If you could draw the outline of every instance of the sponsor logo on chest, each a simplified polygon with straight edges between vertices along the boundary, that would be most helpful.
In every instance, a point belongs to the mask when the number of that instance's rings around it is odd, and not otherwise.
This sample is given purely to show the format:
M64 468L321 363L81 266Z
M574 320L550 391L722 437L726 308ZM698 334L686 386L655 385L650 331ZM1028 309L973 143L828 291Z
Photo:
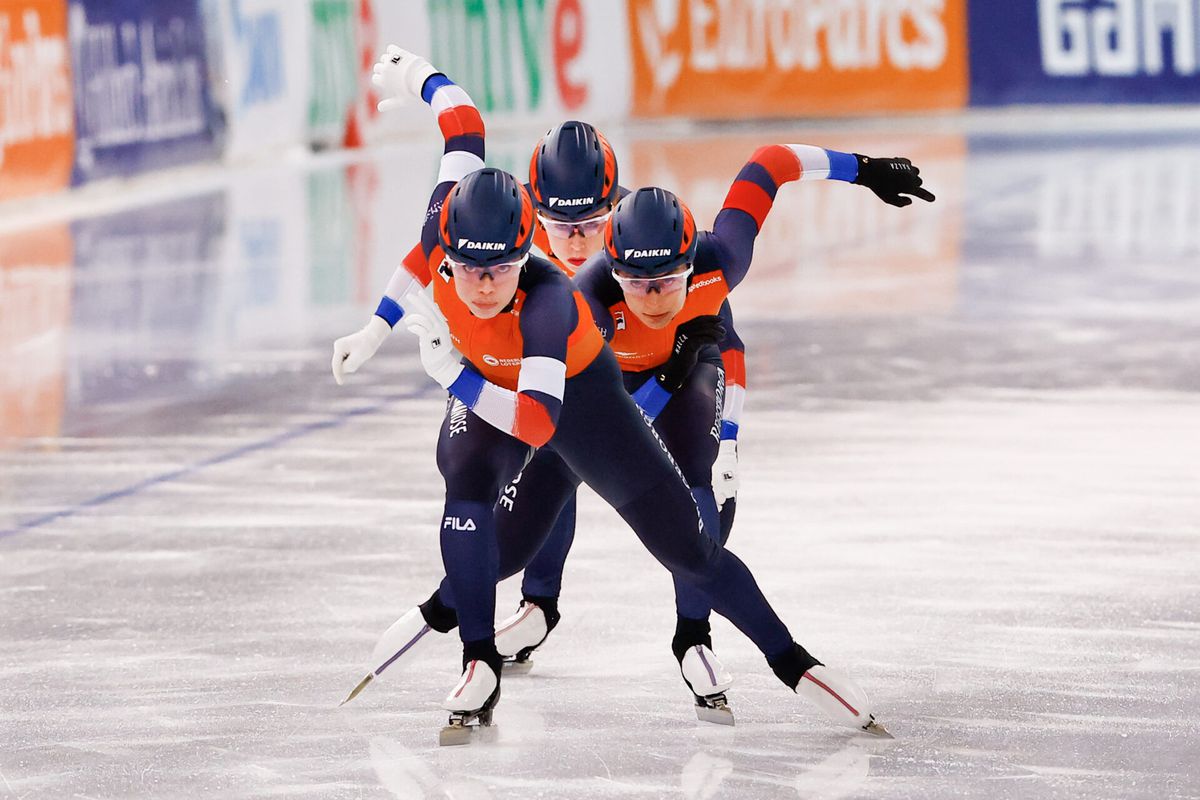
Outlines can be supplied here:
M715 275L713 276L693 283L688 288L689 294L697 289L718 283L723 282L723 275Z
M493 367L520 367L522 358L499 358L493 355L485 353L481 357L486 364Z

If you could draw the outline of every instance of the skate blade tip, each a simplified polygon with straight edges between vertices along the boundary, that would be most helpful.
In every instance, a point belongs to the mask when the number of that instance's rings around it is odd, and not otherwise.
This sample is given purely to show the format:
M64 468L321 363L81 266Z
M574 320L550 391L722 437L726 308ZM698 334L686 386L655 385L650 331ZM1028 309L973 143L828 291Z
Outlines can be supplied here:
M503 673L507 675L523 675L528 674L532 669L533 663L530 659L523 661L503 661Z
M873 720L866 725L862 726L861 731L877 737L887 739L895 739L895 736L888 731L885 727Z
M366 677L362 679L350 693L339 705L340 708L345 705L357 697L375 677L374 673L369 673Z

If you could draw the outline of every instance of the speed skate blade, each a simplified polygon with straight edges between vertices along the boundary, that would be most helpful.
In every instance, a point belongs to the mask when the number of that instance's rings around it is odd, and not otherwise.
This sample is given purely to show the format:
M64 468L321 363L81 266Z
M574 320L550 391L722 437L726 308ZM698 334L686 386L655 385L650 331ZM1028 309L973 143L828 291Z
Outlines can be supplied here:
M482 742L495 742L498 736L498 728L492 724L463 724L451 723L442 728L439 733L439 746L456 746L469 744L473 741Z
M533 666L532 660L528 659L522 661L512 660L507 660L503 662L503 673L506 675L525 675L529 673Z
M718 707L712 707L700 705L696 705L695 709L698 720L715 724L731 726L735 725L735 719L732 711L728 706Z
M439 746L452 746L465 745L470 743L472 734L472 726L467 726L459 724L453 724L443 727L439 733Z
M346 699L341 702L338 707L343 706L358 696L374 678L374 673L369 673L365 678L361 680L357 686L353 689Z
M862 727L862 730L867 733L882 738L892 739L896 738L879 723L872 718L870 722Z

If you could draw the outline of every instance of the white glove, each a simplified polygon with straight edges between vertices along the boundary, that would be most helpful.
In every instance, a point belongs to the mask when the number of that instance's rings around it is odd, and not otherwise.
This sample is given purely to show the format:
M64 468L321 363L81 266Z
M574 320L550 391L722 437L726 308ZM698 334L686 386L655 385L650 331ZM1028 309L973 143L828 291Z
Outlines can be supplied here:
M373 315L368 324L358 331L335 341L332 362L332 370L336 381L340 386L344 383L345 374L356 372L363 364L373 356L392 330L386 321L377 315Z
M724 506L725 501L736 496L741 482L738 473L737 440L724 439L719 442L718 454L712 468L712 486L718 509Z
M412 297L403 320L408 330L418 336L422 365L428 375L447 390L462 373L461 355L453 345L449 329L444 316L433 301L423 294L417 294Z
M427 59L393 45L389 45L373 68L372 83L382 91L383 97L377 105L379 111L384 112L398 108L412 98L420 99L423 86L427 79L438 72Z

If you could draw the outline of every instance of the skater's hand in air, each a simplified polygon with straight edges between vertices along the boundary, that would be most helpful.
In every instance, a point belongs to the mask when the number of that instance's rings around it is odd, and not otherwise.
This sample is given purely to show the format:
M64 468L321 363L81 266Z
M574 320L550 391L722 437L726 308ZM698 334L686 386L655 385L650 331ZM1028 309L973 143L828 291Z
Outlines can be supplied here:
M740 486L740 478L738 472L737 441L732 439L724 439L720 441L717 457L712 467L712 486L718 509L722 508L726 500L735 497Z
M398 108L412 98L421 99L423 86L427 78L439 72L426 59L394 45L389 45L374 66L372 78L372 83L382 91L383 97L377 105L379 111L384 112Z
M374 314L370 321L361 330L336 340L333 347L332 369L336 382L340 385L344 384L345 375L356 372L363 364L373 356L391 331L387 321Z
M870 189L883 201L893 206L902 207L912 204L912 198L904 195L911 195L932 203L936 197L927 190L923 188L919 170L908 158L872 158L855 153L854 156L858 163L858 174L853 183L865 186Z
M422 293L412 296L403 319L408 330L419 337L420 354L422 365L428 375L444 388L449 388L462 372L461 355L453 345L446 320L434 301Z
M700 352L705 346L718 344L726 334L721 318L715 315L700 316L681 324L677 327L671 355L657 373L656 378L661 386L669 392L675 392L680 388L697 362Z

